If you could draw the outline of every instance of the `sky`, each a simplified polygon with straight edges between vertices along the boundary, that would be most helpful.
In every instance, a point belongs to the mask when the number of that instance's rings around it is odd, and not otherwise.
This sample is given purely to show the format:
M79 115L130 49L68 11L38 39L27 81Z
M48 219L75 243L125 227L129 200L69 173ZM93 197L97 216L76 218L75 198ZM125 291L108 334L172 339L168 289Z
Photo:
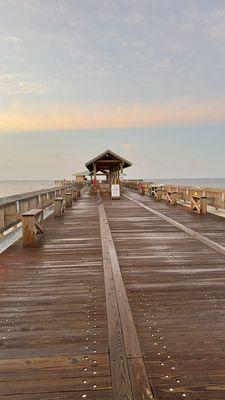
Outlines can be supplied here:
M128 177L188 178L201 177L225 177L225 158L223 153L225 146L225 0L23 0L0 0L0 179L50 179L70 177L73 172L85 169L83 163L109 147L134 163L128 172Z

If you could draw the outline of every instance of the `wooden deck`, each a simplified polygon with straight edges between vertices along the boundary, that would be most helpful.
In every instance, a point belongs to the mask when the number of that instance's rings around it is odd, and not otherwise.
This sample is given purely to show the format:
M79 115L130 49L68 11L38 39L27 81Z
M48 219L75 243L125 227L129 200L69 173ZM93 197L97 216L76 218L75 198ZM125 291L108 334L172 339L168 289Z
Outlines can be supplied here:
M182 206L173 207L129 191L130 199L124 197L120 200L111 202L107 197L103 197L103 205L99 205L96 197L85 193L62 218L49 217L45 222L45 235L36 249L23 249L20 240L1 255L0 330L0 399L9 400L103 399L124 400L166 399L225 400L225 248L213 248L213 242L225 247L225 219L211 215L203 217L189 212ZM186 232L177 226L174 221L191 230ZM133 200L144 203L145 208ZM172 221L165 220L163 216L169 217ZM210 242L204 242L205 236Z

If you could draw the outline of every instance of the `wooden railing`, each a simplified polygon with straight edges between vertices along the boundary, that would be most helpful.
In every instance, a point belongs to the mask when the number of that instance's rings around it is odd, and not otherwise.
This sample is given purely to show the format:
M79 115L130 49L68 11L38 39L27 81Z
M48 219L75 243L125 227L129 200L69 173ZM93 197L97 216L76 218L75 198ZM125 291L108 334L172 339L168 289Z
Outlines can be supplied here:
M225 209L225 189L215 188L198 188L189 186L167 185L163 185L162 189L171 192L179 192L181 195L181 199L186 202L191 202L192 196L206 196L208 200L208 205L216 208L217 209ZM138 190L139 183L142 181L138 180L134 180L132 181L124 181L124 187L127 187L131 189ZM152 184L151 182L142 182L145 188L145 192L148 193L149 189Z
M21 221L21 217L23 213L27 212L33 209L44 209L52 205L54 202L55 197L61 196L61 197L65 198L66 192L74 187L74 185L70 184L69 185L65 185L51 188L46 190L40 190L21 194L0 198L0 236L12 227L16 227Z
M127 180L123 181L123 186L134 190L138 190L140 184L144 185L146 191L147 193L148 189L152 184L152 182L144 182L143 179L137 179L135 180Z
M54 183L56 186L65 186L65 185L67 186L73 184L75 184L76 181L74 180L68 180L65 179L61 180L55 180Z
M163 189L166 190L171 191L175 191L181 193L182 197L180 198L186 202L190 202L194 195L195 196L206 196L208 205L216 208L217 209L225 209L225 189L215 188L200 188L185 186L167 185L163 185Z

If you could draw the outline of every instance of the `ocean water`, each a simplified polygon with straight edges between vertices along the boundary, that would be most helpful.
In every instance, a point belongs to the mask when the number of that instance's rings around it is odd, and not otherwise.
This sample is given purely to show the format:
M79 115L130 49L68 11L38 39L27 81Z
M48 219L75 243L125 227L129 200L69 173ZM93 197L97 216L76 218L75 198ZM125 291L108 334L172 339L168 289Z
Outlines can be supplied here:
M48 180L0 180L0 198L7 196L24 193L27 192L44 189L47 189L55 186L54 181Z
M52 180L0 180L0 198L7 196L43 189L47 189L55 186L54 181ZM225 188L225 178L210 178L188 179L178 179L174 178L168 179L154 179L150 178L145 181L151 181L155 183L160 183L180 185L199 187Z

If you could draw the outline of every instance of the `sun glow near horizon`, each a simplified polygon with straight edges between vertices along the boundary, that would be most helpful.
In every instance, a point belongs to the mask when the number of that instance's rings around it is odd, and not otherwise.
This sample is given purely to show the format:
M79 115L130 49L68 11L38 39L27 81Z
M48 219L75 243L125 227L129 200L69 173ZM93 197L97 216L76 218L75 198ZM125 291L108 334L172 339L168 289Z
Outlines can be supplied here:
M153 104L130 104L118 106L119 105L90 105L85 107L75 105L67 107L62 105L46 107L42 107L38 110L33 109L29 110L20 110L16 107L8 111L0 111L0 132L21 131L50 130L69 130L92 129L131 128L174 125L185 125L225 123L225 103L197 103L195 104L178 102L180 103L171 103L167 105Z

